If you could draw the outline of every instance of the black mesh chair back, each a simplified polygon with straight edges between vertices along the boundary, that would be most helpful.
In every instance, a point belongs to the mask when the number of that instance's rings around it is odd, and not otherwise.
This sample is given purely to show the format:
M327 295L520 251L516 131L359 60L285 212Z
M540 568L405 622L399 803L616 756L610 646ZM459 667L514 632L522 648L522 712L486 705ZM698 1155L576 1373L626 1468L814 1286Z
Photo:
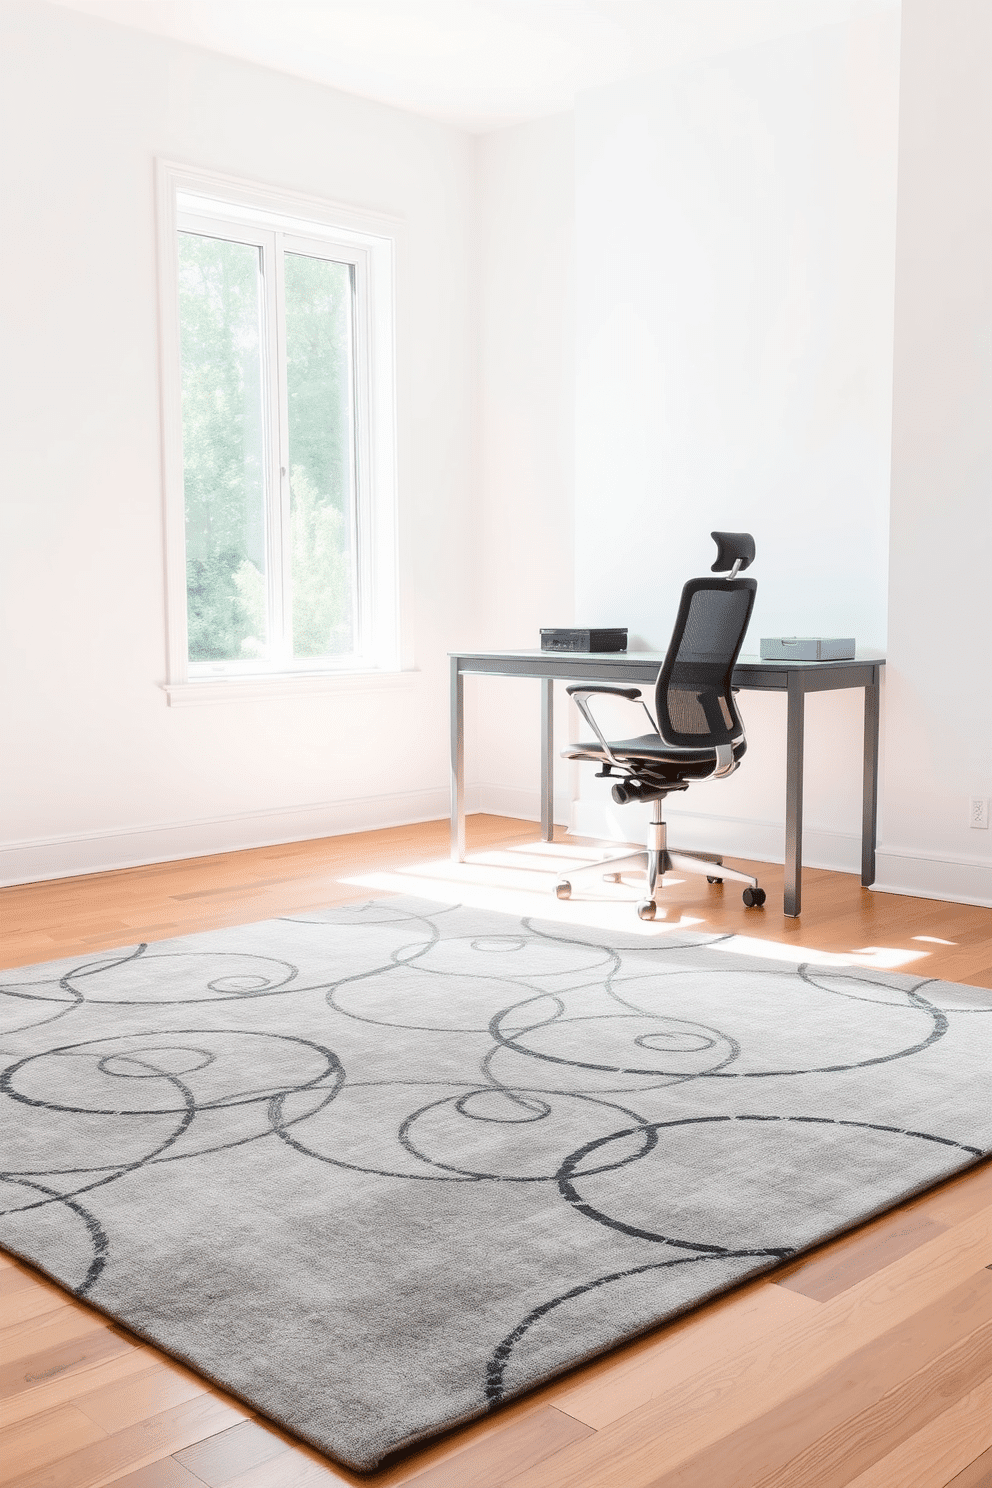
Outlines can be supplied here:
M749 908L761 907L766 895L754 877L724 863L720 855L669 849L662 802L672 791L686 791L693 782L730 776L746 750L743 724L732 691L732 675L753 610L757 586L752 578L738 576L756 557L752 534L714 531L718 554L710 572L728 577L700 577L685 583L669 648L655 684L656 734L609 743L589 709L589 701L598 694L618 694L632 701L642 700L639 689L581 683L568 687L597 740L565 750L565 757L600 763L600 776L617 776L610 793L619 806L634 801L650 804L651 816L645 848L581 867L556 884L555 892L560 899L570 899L575 875L597 875L619 884L627 871L645 874L647 895L636 906L640 919L654 920L665 873L705 875L710 883L743 882L743 903Z
M656 716L661 737L669 744L684 748L698 748L731 743L743 735L743 724L734 701L730 679L749 623L757 587L756 580L745 577L729 579L702 577L685 583L670 646L656 683Z

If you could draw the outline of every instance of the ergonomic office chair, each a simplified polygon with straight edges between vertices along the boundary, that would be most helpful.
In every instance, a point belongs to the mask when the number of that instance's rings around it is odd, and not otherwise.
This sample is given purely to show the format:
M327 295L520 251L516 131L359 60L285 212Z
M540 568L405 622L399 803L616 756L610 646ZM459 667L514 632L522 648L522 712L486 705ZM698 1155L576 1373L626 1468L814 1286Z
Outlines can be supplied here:
M737 577L755 558L755 544L749 533L712 532L719 551L710 573L727 575L723 578L699 577L685 583L670 645L655 684L655 717L635 687L577 684L568 687L597 742L579 743L562 752L565 758L599 763L598 777L618 777L611 796L620 805L633 801L653 803L646 850L581 868L555 885L558 898L569 899L574 878L600 873L605 881L619 882L624 872L646 871L647 892L636 908L641 919L653 920L664 872L705 874L710 884L729 880L746 884L742 899L747 907L761 907L766 897L755 878L723 867L721 856L668 851L661 803L669 793L686 790L693 781L726 777L736 770L746 748L745 733L730 680L749 621L757 587L754 579ZM652 726L652 733L608 742L591 713L589 699L597 695L609 695L640 702Z

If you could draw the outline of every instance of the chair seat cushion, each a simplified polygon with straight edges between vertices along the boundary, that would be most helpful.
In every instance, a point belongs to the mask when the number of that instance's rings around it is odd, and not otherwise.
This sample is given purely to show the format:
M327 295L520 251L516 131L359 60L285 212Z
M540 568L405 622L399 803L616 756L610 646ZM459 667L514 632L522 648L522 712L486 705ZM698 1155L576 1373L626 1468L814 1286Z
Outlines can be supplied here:
M658 768L677 777L698 777L710 774L715 765L715 751L713 747L696 749L675 747L666 743L655 733L634 738L610 742L610 749L615 759L620 760L635 770L639 762ZM597 740L577 743L562 752L564 758L604 761L608 756ZM739 759L745 751L746 745L743 739L733 745L735 759Z

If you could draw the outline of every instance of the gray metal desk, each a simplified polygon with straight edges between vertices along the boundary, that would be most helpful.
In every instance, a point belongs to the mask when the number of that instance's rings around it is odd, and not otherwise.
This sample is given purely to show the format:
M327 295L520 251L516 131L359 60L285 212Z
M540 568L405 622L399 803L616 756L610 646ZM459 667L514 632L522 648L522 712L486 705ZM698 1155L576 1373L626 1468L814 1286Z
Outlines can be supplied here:
M885 657L880 653L859 650L854 660L830 662L765 661L754 657L740 657L732 682L740 689L785 692L788 700L785 823L785 875L784 912L788 917L800 914L805 695L810 692L854 688L864 688L862 852L861 883L868 887L875 877L880 676ZM640 652L588 654L533 651L450 652L451 852L456 862L465 860L464 792L464 675L469 674L538 678L541 682L541 836L546 842L553 839L553 685L555 680L653 684L664 657L662 653Z

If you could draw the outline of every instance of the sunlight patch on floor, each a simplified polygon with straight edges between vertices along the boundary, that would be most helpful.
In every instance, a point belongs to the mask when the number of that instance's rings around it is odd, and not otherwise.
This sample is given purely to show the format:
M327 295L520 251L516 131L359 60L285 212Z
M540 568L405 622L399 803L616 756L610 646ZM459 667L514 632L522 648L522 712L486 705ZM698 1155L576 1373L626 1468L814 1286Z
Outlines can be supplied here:
M593 878L566 902L555 898L554 883L571 869L603 863L623 853L622 845L601 851L541 841L470 854L462 864L446 857L387 871L372 871L342 880L350 885L412 895L448 904L460 903L522 917L609 930L653 938L681 930L708 931L705 911L699 915L677 904L660 905L655 921L641 921L634 910L640 894L635 876L615 885ZM899 969L928 956L929 951L869 946L840 953L749 935L734 935L716 944L724 953L763 957L788 964L855 965L878 970ZM666 883L673 884L685 881L666 874Z
M629 885L603 885L603 898L560 901L554 896L548 875L528 875L515 861L511 876L504 867L475 861L457 864L447 859L399 870L365 873L341 881L352 885L417 896L449 904L458 903L518 916L621 932L653 938L679 930L706 930L705 921L674 905L651 922L640 921L634 909L636 901Z
M715 949L783 961L793 965L806 963L821 965L857 965L879 970L891 970L900 968L930 954L924 951L908 951L900 948L868 947L841 953L823 951L812 947L779 942L759 937L739 935L717 943Z

